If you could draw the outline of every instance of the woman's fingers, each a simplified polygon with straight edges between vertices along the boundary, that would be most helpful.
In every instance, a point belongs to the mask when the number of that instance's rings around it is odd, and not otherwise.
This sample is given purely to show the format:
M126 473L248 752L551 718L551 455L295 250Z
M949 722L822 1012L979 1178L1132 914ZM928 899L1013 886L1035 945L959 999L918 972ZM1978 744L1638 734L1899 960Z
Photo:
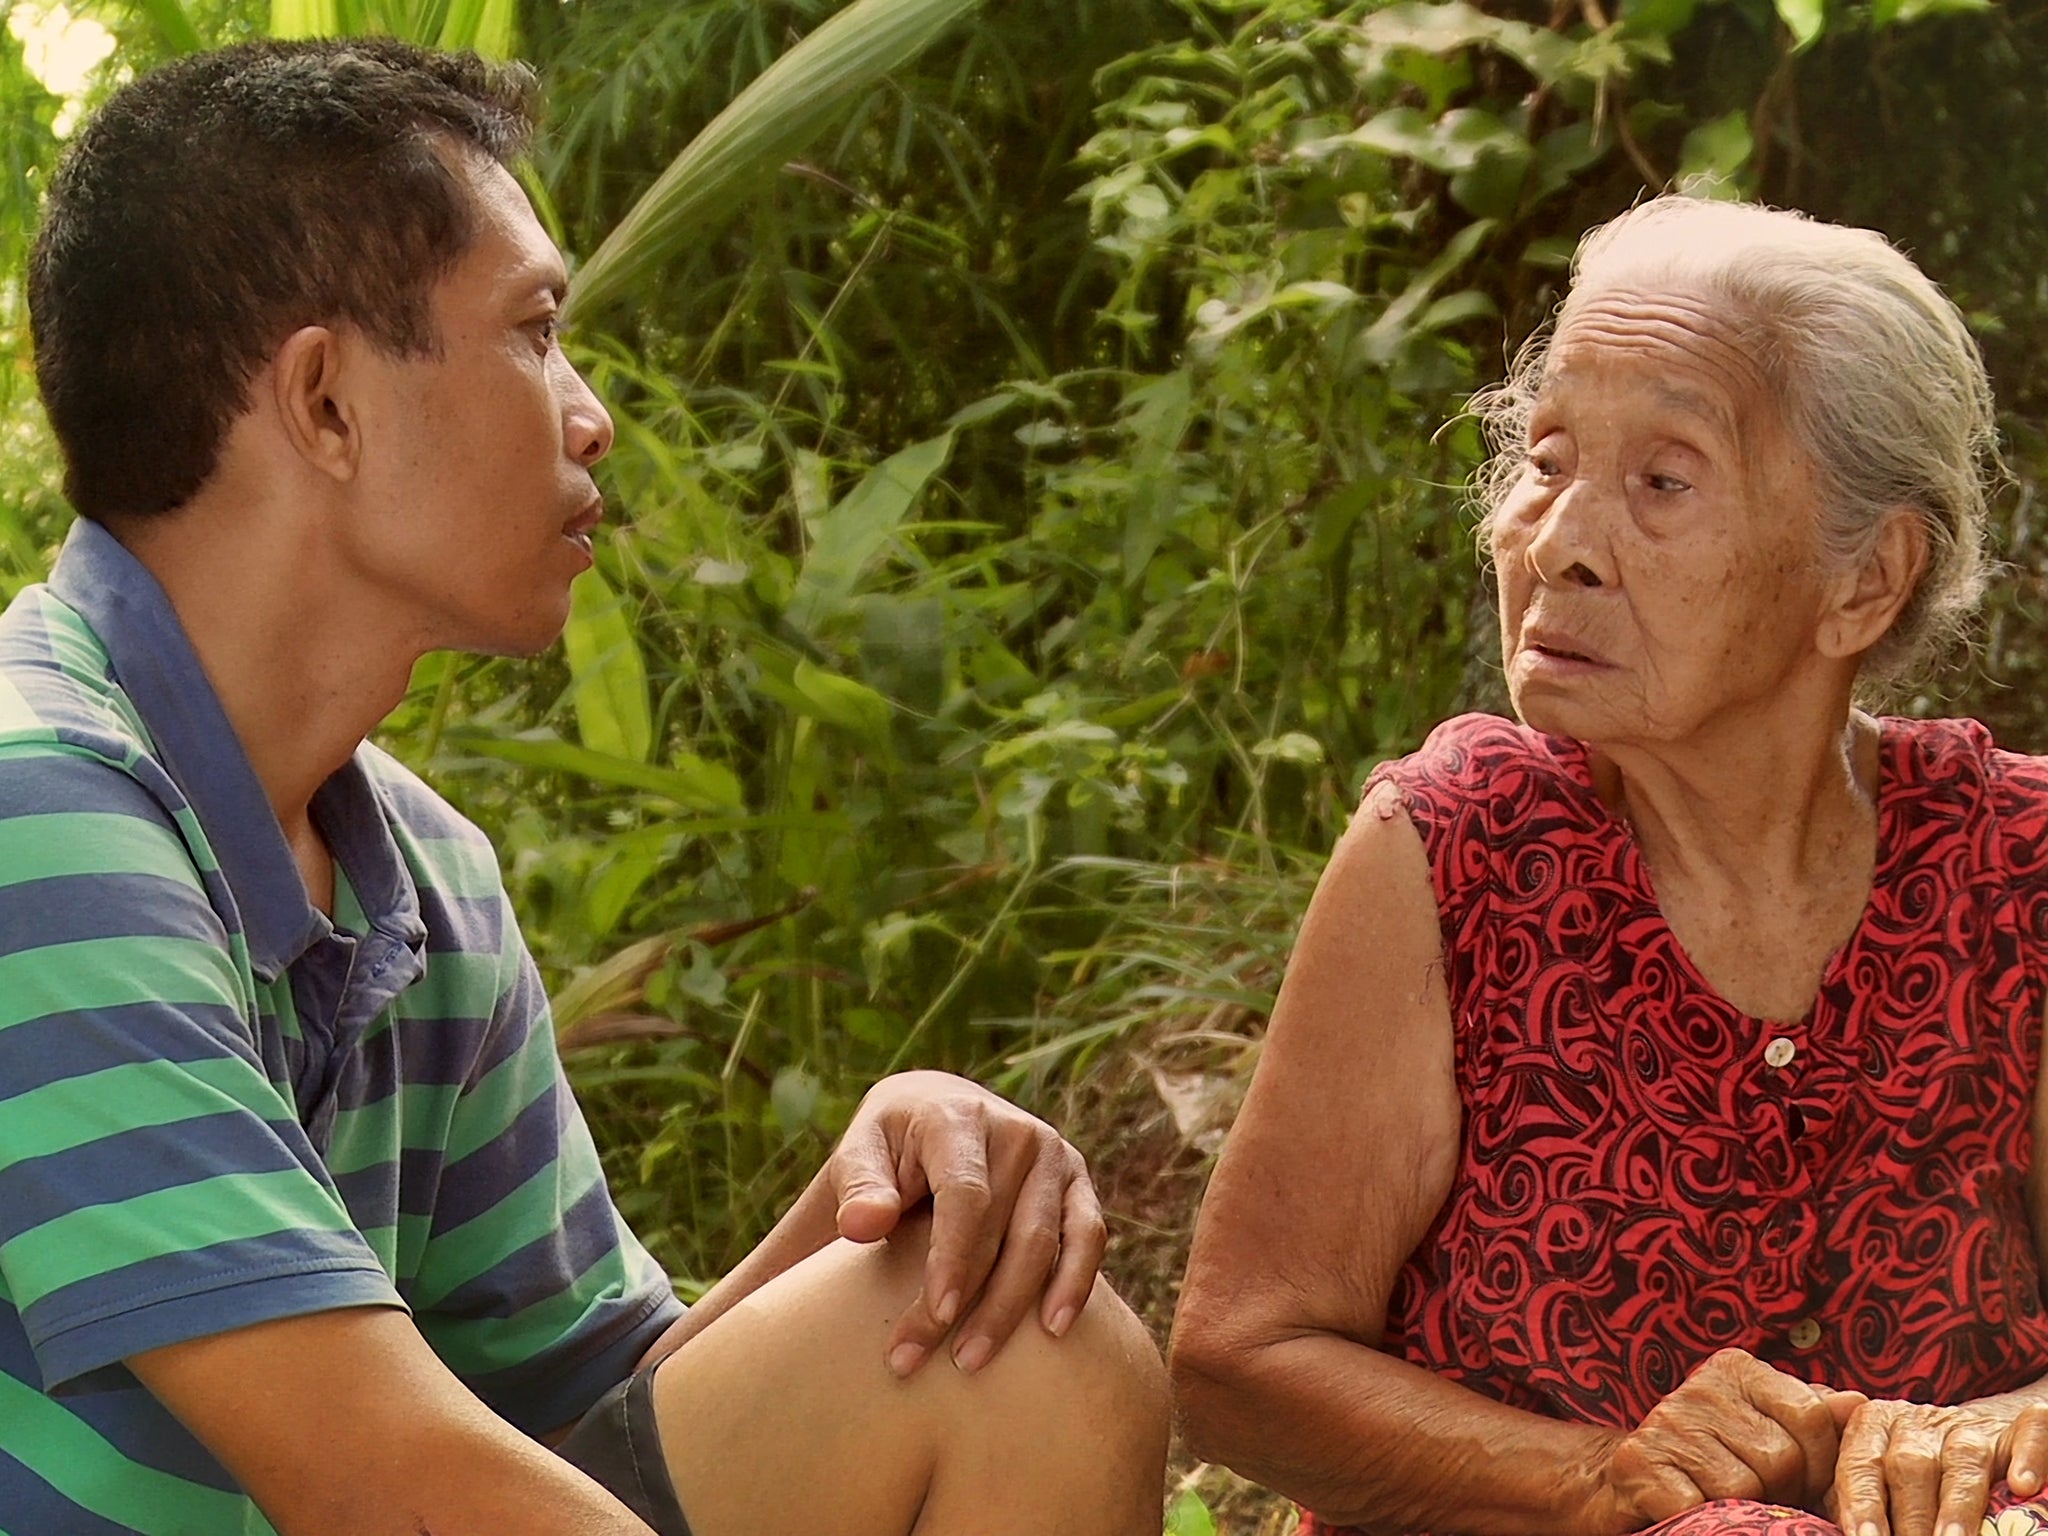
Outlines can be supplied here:
M1669 1465L1660 1467L1633 1489L1632 1505L1640 1514L1644 1523L1654 1523L1669 1519L1707 1502L1710 1496L1681 1469Z
M1680 1466L1706 1499L1761 1500L1768 1491L1765 1479L1751 1463L1750 1457L1762 1459L1754 1443L1754 1436L1728 1436L1744 1447L1740 1452L1718 1434L1695 1436L1683 1451Z
M1843 1432L1834 1478L1834 1518L1846 1536L1893 1536L1887 1520L1886 1474L1884 1456L1890 1439L1891 1403L1870 1403L1857 1410Z
M1747 1398L1777 1433L1760 1435L1758 1443L1769 1459L1750 1463L1766 1478L1770 1496L1815 1507L1825 1495L1833 1478L1839 1452L1841 1419L1831 1408L1831 1394L1753 1359L1744 1381Z
M1961 1426L1951 1432L1942 1445L1938 1503L1929 1531L1946 1536L1975 1536L1989 1501L1991 1490L1998 1477L1998 1436L1986 1426Z
M2032 1497L2048 1486L2048 1405L2035 1405L2022 1409L2013 1425L2006 1478L2012 1491L2022 1497Z
M2039 1494L2048 1459L2048 1404L2014 1410L1991 1403L1938 1406L1899 1401L1870 1401L1856 1408L1843 1433L1833 1492L1833 1516L1847 1536L1977 1536L1997 1483L2004 1477L2014 1493L2024 1498Z
M1942 1487L1945 1434L1942 1427L1922 1416L1908 1413L1894 1418L1882 1460L1891 1536L1933 1536Z

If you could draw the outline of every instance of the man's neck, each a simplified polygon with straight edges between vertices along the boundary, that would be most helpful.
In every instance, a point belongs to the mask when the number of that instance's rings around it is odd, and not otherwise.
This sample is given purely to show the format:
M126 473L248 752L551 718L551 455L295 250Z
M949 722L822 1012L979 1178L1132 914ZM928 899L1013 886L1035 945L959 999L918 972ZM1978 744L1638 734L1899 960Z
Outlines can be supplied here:
M332 875L321 867L308 807L319 786L346 762L373 728L402 699L417 652L349 600L348 584L308 523L293 519L242 516L199 500L160 518L123 520L111 530L161 584L308 880L309 892L319 902Z

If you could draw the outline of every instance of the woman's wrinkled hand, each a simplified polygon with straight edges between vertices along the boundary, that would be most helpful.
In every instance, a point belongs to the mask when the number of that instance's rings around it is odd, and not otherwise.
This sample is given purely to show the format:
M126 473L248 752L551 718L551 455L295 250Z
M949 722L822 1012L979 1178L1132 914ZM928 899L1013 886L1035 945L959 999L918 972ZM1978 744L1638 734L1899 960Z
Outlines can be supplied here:
M904 1213L929 1196L933 1213L922 1292L898 1321L887 1342L888 1364L901 1377L916 1371L952 1330L954 1362L964 1370L976 1371L1002 1347L1036 1303L1043 1327L1062 1336L1088 1301L1108 1237L1101 1208L1081 1154L1047 1124L971 1081L923 1070L885 1078L868 1093L823 1173L831 1185L840 1235L857 1242L877 1241L895 1228Z
M1730 1348L1713 1355L1649 1412L1635 1430L1613 1441L1605 1463L1601 1529L1635 1531L1714 1499L1760 1500L1818 1509L1835 1473L1842 1423L1865 1398L1811 1385L1770 1366L1743 1351Z
M1975 1536L1995 1486L2002 1478L2023 1498L2039 1492L2048 1478L2048 1405L1990 1399L1953 1406L1934 1406L1894 1400L1872 1400L1857 1408L1843 1432L1831 1499L1834 1519L1849 1536Z

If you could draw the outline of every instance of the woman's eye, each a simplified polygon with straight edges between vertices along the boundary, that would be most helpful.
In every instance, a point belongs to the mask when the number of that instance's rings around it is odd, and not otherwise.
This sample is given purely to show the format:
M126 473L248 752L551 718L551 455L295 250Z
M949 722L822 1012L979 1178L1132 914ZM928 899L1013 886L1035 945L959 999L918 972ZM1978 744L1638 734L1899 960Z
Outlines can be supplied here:
M1541 448L1526 450L1524 454L1525 463L1536 476L1545 479L1553 478L1561 472L1561 465L1557 455Z
M1684 492L1692 488L1689 482L1676 475L1657 473L1652 473L1646 477L1646 483L1651 489L1660 493L1673 494Z

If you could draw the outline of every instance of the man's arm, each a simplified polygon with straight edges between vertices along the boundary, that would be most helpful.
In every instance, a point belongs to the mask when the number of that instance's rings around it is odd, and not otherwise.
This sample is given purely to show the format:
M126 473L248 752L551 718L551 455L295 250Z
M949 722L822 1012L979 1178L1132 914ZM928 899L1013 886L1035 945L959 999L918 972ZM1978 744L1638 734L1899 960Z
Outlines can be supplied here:
M651 1536L647 1528L601 1487L494 1415L444 1367L403 1313L391 1308L351 1308L268 1322L145 1352L126 1362L138 1379L198 1437L257 1502L282 1536Z
M168 813L133 778L85 754L33 744L0 752L0 1075L0 1277L48 1391L90 1390L92 1376L123 1363L238 1476L283 1532L353 1536L536 1532L649 1536L619 1504L490 1411L437 1360L351 1217L287 1099L265 1072L232 942Z

